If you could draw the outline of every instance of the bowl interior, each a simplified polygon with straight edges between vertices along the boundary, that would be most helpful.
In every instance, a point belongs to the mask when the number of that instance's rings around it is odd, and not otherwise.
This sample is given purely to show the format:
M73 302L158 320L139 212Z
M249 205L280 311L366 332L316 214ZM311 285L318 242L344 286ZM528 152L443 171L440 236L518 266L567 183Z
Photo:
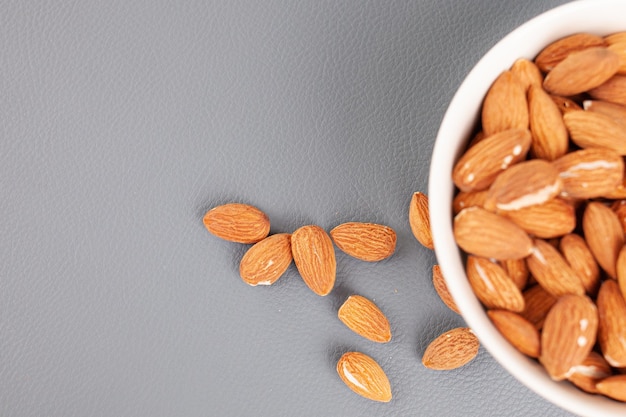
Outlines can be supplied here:
M461 253L454 240L452 225L452 202L454 191L451 175L454 163L466 146L469 137L476 127L482 101L493 80L504 70L509 68L515 60L522 57L532 59L543 47L560 38L578 32L586 32L603 35L626 30L626 2L622 0L586 0L572 2L543 13L514 30L499 42L480 60L463 81L445 113L434 146L429 175L429 199L432 230L436 255L450 291L465 320L479 338L482 344L498 362L523 384L551 402L570 412L586 416L626 416L626 404L603 397L584 393L567 382L553 382L537 362L521 354L502 337L489 320L483 307L473 293L465 274Z

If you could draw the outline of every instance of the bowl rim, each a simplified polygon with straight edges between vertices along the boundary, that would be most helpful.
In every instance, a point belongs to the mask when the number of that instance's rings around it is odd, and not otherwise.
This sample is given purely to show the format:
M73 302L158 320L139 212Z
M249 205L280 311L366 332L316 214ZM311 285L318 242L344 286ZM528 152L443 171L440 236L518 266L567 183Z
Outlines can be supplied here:
M430 219L436 256L451 294L468 326L474 331L481 343L500 365L525 386L548 401L570 412L585 416L622 416L626 414L626 404L603 397L584 393L567 381L557 382L550 379L540 364L517 351L497 330L488 318L481 304L473 293L466 277L460 251L454 240L452 225L452 202L454 187L450 178L453 166L477 121L480 107L476 101L467 103L467 97L482 98L493 81L503 70L510 68L515 59L523 57L531 59L539 52L537 45L544 46L568 33L585 32L604 34L626 29L626 20L618 17L626 15L626 2L622 0L577 0L546 11L520 25L495 44L476 64L467 75L452 98L443 118L434 144L430 166L428 187ZM589 22L588 16L603 9L612 10L608 15L604 15L601 21ZM538 27L548 29L533 33L535 42L525 42L530 33ZM518 44L521 48L513 50L509 44ZM567 31L564 26L578 29ZM451 149L455 150L453 159Z

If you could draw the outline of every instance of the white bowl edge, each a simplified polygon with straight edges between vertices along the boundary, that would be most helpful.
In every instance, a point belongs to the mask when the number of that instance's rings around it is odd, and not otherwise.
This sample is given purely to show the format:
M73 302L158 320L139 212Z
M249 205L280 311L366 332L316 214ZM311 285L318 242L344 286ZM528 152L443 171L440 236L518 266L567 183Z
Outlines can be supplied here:
M518 380L537 394L567 411L584 416L626 416L626 405L603 397L583 393L567 382L558 383L551 381L541 366L516 350L502 337L485 314L484 309L473 293L466 277L460 253L454 240L451 218L454 188L451 177L454 162L466 144L469 136L475 127L482 99L494 79L520 57L533 58L544 46L557 39L576 32L588 32L602 35L626 30L626 0L580 0L551 9L526 22L503 38L484 55L463 81L445 113L433 150L429 175L429 208L436 256L453 297L466 322L475 332L481 343L498 362ZM598 22L591 22L590 15L603 14L602 10L612 10ZM480 310L483 314L474 314Z

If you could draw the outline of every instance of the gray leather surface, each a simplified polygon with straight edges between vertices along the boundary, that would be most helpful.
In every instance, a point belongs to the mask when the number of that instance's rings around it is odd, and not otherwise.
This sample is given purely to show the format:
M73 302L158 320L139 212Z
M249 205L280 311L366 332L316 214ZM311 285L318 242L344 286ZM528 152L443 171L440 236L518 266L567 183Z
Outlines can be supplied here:
M419 361L428 342L443 331L464 323L438 300L430 281L434 255L414 241L407 222L408 203L413 191L426 191L430 152L446 106L467 72L496 41L526 20L565 1L312 1L246 0L178 2L130 0L103 1L4 1L0 3L0 193L0 416L142 416L567 416L510 377L482 348L474 362L454 372L427 371ZM273 232L290 232L309 222L329 229L345 221L379 222L393 227L398 233L397 253L386 261L370 265L337 252L337 287L327 298L314 295L302 282L293 265L273 287L248 287L238 276L238 263L247 246L218 240L203 229L202 216L208 208L231 201L254 204L270 215ZM387 372L395 394L391 404L377 404L359 397L343 385L334 369L337 358L346 350L359 350L375 358ZM354 292L373 299L389 317L395 338L387 345L376 345L350 332L335 316L343 298Z

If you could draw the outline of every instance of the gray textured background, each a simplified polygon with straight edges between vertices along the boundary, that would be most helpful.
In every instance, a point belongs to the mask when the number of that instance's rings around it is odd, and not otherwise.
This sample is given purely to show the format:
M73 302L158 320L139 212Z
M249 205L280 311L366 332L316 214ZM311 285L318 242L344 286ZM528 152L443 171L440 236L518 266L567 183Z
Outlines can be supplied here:
M464 323L438 300L430 281L434 255L416 242L408 228L407 209L413 191L426 191L430 154L438 126L450 99L468 71L498 39L528 19L566 1L356 1L111 1L0 1L0 248L0 416L34 416L526 416L567 415L519 384L482 349L475 361L457 371L435 372L423 368L419 360L428 342L441 332ZM398 250L391 259L371 265L338 253L337 288L327 297L316 296L304 284L293 267L272 287L248 287L238 276L238 263L247 246L225 242L208 234L201 222L205 210L232 200L256 205L270 215L273 232L287 232L311 222L328 229L349 220L385 223L398 231ZM370 402L349 391L335 374L335 362L344 351L355 349L375 357L387 372L395 395L390 405ZM380 346L354 335L336 319L336 308L351 292L373 298L390 319L395 339Z

